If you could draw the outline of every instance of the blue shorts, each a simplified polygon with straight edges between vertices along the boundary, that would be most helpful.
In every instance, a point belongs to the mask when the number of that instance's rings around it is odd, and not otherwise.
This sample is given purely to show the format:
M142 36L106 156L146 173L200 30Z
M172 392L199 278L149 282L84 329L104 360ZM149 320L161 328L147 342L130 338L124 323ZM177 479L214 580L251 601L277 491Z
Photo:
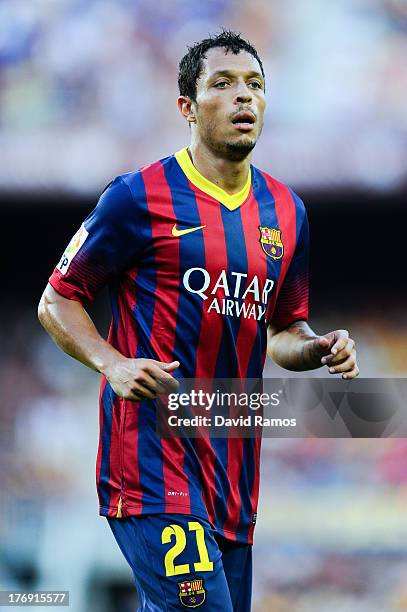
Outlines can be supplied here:
M139 612L163 612L199 608L207 612L250 612L252 581L252 545L236 543L219 536L206 520L191 515L173 514L153 514L123 518L107 519L119 546L132 569L140 603Z

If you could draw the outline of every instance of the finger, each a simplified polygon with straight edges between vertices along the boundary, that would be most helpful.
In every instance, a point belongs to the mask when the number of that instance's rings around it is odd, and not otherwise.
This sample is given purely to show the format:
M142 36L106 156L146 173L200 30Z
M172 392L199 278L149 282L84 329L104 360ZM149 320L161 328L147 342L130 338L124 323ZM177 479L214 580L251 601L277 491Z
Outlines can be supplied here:
M339 373L344 373L353 370L356 365L356 360L354 355L351 355L345 360L341 363L334 366L330 366L328 371L332 374Z
M342 350L338 351L336 355L331 354L321 359L321 363L332 365L340 363L349 357L350 355L355 354L354 347L354 342L352 339L348 339L347 343Z
M321 336L312 341L309 351L315 360L329 353L331 344L333 339L326 336Z
M321 359L321 363L324 365L330 366L336 357L335 355L330 354L326 356L325 356ZM339 363L344 360L347 356L346 357L335 361L337 362L335 363Z
M176 369L180 366L180 362L178 361L174 361L170 363L165 365L166 366L162 366L165 371L170 372L174 371Z
M335 355L346 346L349 336L349 332L346 330L337 330L335 333L338 339L335 343L331 348L331 353Z
M134 393L134 395L136 399L135 401L141 401L145 398L140 394Z
M178 388L178 382L170 374L163 370L154 363L150 363L145 366L145 370L150 373L153 377L163 389L167 390L169 388L174 390Z
M168 373L154 362L152 361L145 363L144 370L150 374L154 379L154 380L158 381L163 384L167 384L173 378L170 373Z
M173 392L177 391L179 387L179 383L178 380L173 377L170 377L170 378L166 380L165 386L163 390L163 392Z
M149 389L156 394L159 384L150 374L145 368L141 369L134 378L134 382L140 384Z
M162 362L155 360L149 360L159 367L165 371L169 372L174 370L178 368L180 366L180 362L178 361L166 362Z
M132 390L130 390L125 394L120 397L122 397L127 400L134 401L140 401L144 399L141 395L137 393Z
M158 397L157 396L156 392L151 391L150 389L139 382L137 382L132 386L132 391L136 394L140 396L144 399L155 399Z
M360 372L358 367L356 364L355 367L349 372L343 373L342 376L343 379L352 379L358 376Z
M320 337L316 339L316 347L324 352L330 347L333 340L334 339L327 336L320 336Z

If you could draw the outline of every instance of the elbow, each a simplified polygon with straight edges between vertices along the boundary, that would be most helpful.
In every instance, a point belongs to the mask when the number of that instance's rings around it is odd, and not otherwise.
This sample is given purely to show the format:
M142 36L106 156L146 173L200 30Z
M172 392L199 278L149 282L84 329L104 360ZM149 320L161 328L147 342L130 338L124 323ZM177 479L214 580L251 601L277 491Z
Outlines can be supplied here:
M278 341L277 337L272 339L274 340L269 341L267 349L267 355L271 361L277 365L286 369L286 360L284 359L284 355L280 349L279 351Z
M37 312L38 319L40 323L44 328L47 332L49 327L51 319L51 315L50 308L55 302L55 292L52 287L48 284L45 289L42 295L38 305Z
M267 354L269 358L273 361L277 363L278 361L278 347L281 336L280 333L282 330L276 328L269 324L267 331Z
M46 323L48 314L47 307L47 303L45 295L45 291L42 296L38 305L37 313L38 319L41 325L45 328L46 328Z

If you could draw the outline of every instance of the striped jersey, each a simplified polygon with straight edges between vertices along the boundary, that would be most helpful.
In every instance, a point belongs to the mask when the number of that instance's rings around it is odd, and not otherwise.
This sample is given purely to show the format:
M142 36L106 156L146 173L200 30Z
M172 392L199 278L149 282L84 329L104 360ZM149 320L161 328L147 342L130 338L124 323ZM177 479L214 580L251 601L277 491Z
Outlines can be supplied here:
M119 176L108 185L95 208L72 239L50 278L51 286L64 297L85 303L92 300L100 289L107 284L110 292L112 319L108 340L116 349L129 358L150 358L166 362L178 360L181 365L174 374L177 378L257 378L262 376L267 347L267 325L271 323L282 328L297 320L306 320L308 315L308 222L303 202L290 188L251 165L246 185L238 194L230 195L200 174L191 161L186 148L140 170ZM100 398L100 435L96 468L97 485L101 516L118 517L161 512L191 514L208 519L220 534L231 540L252 543L258 503L260 438L161 438L156 432L156 403L150 400L134 402L118 397L102 375Z

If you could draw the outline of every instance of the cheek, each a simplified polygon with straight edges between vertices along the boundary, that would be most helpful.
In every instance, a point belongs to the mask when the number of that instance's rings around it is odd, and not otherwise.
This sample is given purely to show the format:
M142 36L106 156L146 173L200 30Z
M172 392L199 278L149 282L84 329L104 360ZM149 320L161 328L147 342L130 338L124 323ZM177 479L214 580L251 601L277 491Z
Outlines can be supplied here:
M264 106L259 105L258 108L258 124L260 130L263 127L264 123Z
M261 119L263 122L264 116L264 115L266 108L266 102L264 98L263 97L261 101L259 104L259 109L261 113Z
M199 114L199 121L202 126L208 131L218 128L220 124L224 121L225 117L225 112L222 110L217 102L208 102L200 107Z

